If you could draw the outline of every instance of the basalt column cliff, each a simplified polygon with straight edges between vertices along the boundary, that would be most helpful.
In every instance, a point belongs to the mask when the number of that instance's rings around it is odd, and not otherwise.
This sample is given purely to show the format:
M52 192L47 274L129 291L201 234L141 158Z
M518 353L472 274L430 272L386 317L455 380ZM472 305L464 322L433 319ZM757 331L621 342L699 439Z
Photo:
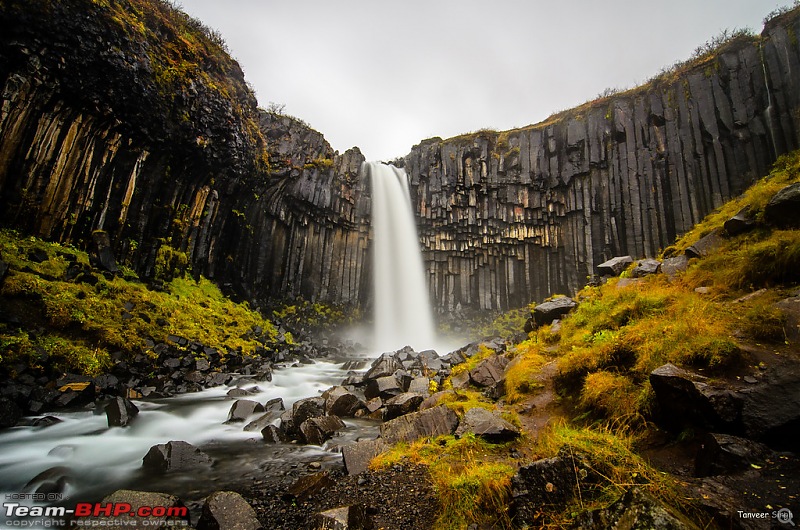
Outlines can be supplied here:
M146 277L165 279L189 267L257 304L282 296L365 305L371 297L369 186L359 171L364 158L356 147L340 155L317 133L296 119L260 110L238 64L229 57L219 36L162 0L0 0L0 89L0 224L52 240L89 247L95 230L108 232L118 259ZM798 147L798 110L800 103L800 13L797 9L771 20L760 37L741 37L634 90L598 100L522 129L422 141L405 158L433 302L439 311L509 308L582 286L604 259L618 254L653 255L714 208L741 191L785 151Z
M733 197L766 172L778 154L797 147L800 94L800 27L796 11L770 21L760 38L740 36L701 59L663 75L644 86L561 113L540 124L505 132L484 131L447 140L433 139L418 144L404 160L411 177L433 297L441 312L459 307L502 308L520 306L556 293L570 293L586 283L598 264L615 255L652 256L720 204Z

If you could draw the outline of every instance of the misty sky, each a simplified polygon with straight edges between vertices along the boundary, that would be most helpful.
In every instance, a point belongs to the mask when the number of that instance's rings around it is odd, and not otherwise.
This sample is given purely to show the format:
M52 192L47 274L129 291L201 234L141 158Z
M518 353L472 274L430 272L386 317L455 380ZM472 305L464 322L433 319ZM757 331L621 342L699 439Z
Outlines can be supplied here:
M542 121L553 113L591 100L608 87L627 88L643 83L663 67L688 58L694 49L725 29L748 27L760 33L764 16L790 0L579 0L394 0L178 0L184 10L221 33L265 109L272 102L285 105L285 113L301 118L324 135L339 152L358 145L368 160L386 160L406 155L415 143L432 136L448 137L484 128L508 129Z

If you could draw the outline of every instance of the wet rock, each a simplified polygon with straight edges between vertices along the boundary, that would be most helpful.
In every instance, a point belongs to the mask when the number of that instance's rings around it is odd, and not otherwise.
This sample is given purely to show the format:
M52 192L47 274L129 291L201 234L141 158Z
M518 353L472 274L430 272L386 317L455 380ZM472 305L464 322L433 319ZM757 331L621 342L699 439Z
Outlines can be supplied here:
M325 400L325 410L327 414L342 417L351 417L355 416L356 412L364 407L363 401L353 393L341 386L335 386L323 392L322 396Z
M158 444L151 447L143 459L143 467L156 471L164 472L172 470L189 469L212 464L212 459L207 455L194 446L184 441L171 441L164 444Z
M223 492L216 492L207 497L204 502L201 515L196 526L196 530L264 530L257 518L255 511L240 494L229 491Z
M72 472L69 468L62 466L55 466L40 473L33 478L24 486L24 490L40 494L57 493L64 493L68 487L69 483L73 481Z
M385 412L383 418L386 421L396 418L403 415L408 414L417 410L424 399L423 395L407 392L391 398L385 402Z
M265 410L263 406L259 403L251 400L244 399L240 399L233 403L229 411L228 417L225 423L229 423L244 422L253 415L257 413L263 413Z
M106 414L109 427L122 427L127 425L138 415L139 410L129 399L121 397L115 397L108 403L104 409Z
M280 418L281 415L285 410L284 404L282 398L274 398L265 403L264 408L264 414L246 425L243 430L248 431L262 431L271 423Z
M575 308L577 305L570 297L559 297L552 300L535 306L532 313L534 328L552 323L555 320L561 318Z
M370 518L366 510L361 505L354 505L335 508L318 513L314 516L314 530L370 530L374 528Z
M618 256L604 262L597 266L597 271L600 276L619 276L627 267L633 263L633 260L631 256Z
M440 405L426 410L405 415L382 424L380 428L382 438L389 443L404 441L410 442L422 437L445 435L453 433L458 425L458 417L453 411L444 405Z
M725 233L729 236L735 236L750 230L755 226L755 219L751 216L749 207L746 206L731 218L725 221L723 226Z
M628 530L688 530L696 528L684 523L671 513L669 509L638 488L631 488L618 500L606 508L583 512L575 520L569 528L575 530L603 530L621 528Z
M314 417L320 417L325 415L325 399L321 397L312 397L299 400L293 404L291 415L291 421L293 425L298 427L307 420Z
M9 399L4 397L0 397L0 428L7 428L12 427L23 417L23 412L16 403Z
M35 427L44 428L64 422L60 418L48 415L37 419L33 421L32 425Z
M728 474L748 469L753 465L762 464L773 453L768 447L752 440L730 435L709 433L701 439L701 445L695 460L695 476L706 476Z
M688 258L703 258L720 246L723 242L723 240L718 229L715 230L704 236L693 245L686 249L685 254Z
M632 269L631 274L633 278L641 278L649 275L656 274L660 271L661 265L660 261L653 259L644 259L636 262L636 266Z
M268 443L284 443L288 441L287 437L283 430L271 424L269 424L261 430L262 438Z
M301 423L299 429L306 444L315 445L322 445L325 441L329 439L337 432L346 427L343 421L338 416L322 416L320 417L311 418Z
M237 398L242 398L250 396L255 393L250 390L242 388L231 388L226 394L228 397L236 399Z
M327 471L322 471L317 473L305 476L300 478L291 485L283 496L285 500L289 501L293 500L298 501L302 501L314 496L335 484L334 480L332 479Z
M349 475L357 475L368 469L369 464L372 459L380 454L389 447L382 439L376 439L374 440L361 440L353 444L347 445L342 448L342 452L345 469Z
M73 374L69 374L57 382L58 390L60 394L53 403L56 406L62 408L72 407L72 408L85 406L93 402L96 394L95 389L95 385L91 379Z
M773 196L764 209L764 217L767 222L779 228L785 228L800 227L800 183L794 183L784 188Z
M492 443L502 443L510 441L516 438L520 435L520 430L507 421L487 410L479 407L475 407L466 411L464 415L460 420L455 435L459 437L467 433L472 433Z
M400 394L404 392L400 382L392 375L389 376L381 377L369 381L364 391L365 397L368 399L379 397L385 400Z

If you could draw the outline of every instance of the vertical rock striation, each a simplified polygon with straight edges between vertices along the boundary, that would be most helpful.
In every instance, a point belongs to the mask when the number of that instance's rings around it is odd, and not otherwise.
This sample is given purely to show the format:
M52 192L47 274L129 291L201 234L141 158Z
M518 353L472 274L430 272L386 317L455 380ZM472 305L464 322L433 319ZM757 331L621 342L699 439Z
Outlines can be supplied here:
M615 255L653 256L706 215L766 173L778 154L797 148L800 51L797 40L800 26L796 12L768 24L760 38L738 37L707 58L655 79L647 85L561 113L540 124L505 132L484 131L447 140L430 139L414 147L404 161L413 189L433 297L440 311L451 312L460 306L487 309L515 307L553 294L573 292L596 273L595 266Z

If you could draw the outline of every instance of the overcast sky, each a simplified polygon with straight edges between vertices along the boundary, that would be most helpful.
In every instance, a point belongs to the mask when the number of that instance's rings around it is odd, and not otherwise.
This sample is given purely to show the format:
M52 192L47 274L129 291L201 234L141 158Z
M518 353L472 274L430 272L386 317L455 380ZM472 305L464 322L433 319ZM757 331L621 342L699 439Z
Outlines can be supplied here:
M764 16L790 0L493 0L178 0L185 11L221 33L265 109L272 102L285 105L285 112L301 119L323 134L340 153L357 145L369 160L386 160L406 155L414 144L433 136L448 137L484 128L508 129L542 121L554 112L579 105L610 87L627 88L645 82L663 67L688 58L694 49L725 29L748 27L760 33Z

